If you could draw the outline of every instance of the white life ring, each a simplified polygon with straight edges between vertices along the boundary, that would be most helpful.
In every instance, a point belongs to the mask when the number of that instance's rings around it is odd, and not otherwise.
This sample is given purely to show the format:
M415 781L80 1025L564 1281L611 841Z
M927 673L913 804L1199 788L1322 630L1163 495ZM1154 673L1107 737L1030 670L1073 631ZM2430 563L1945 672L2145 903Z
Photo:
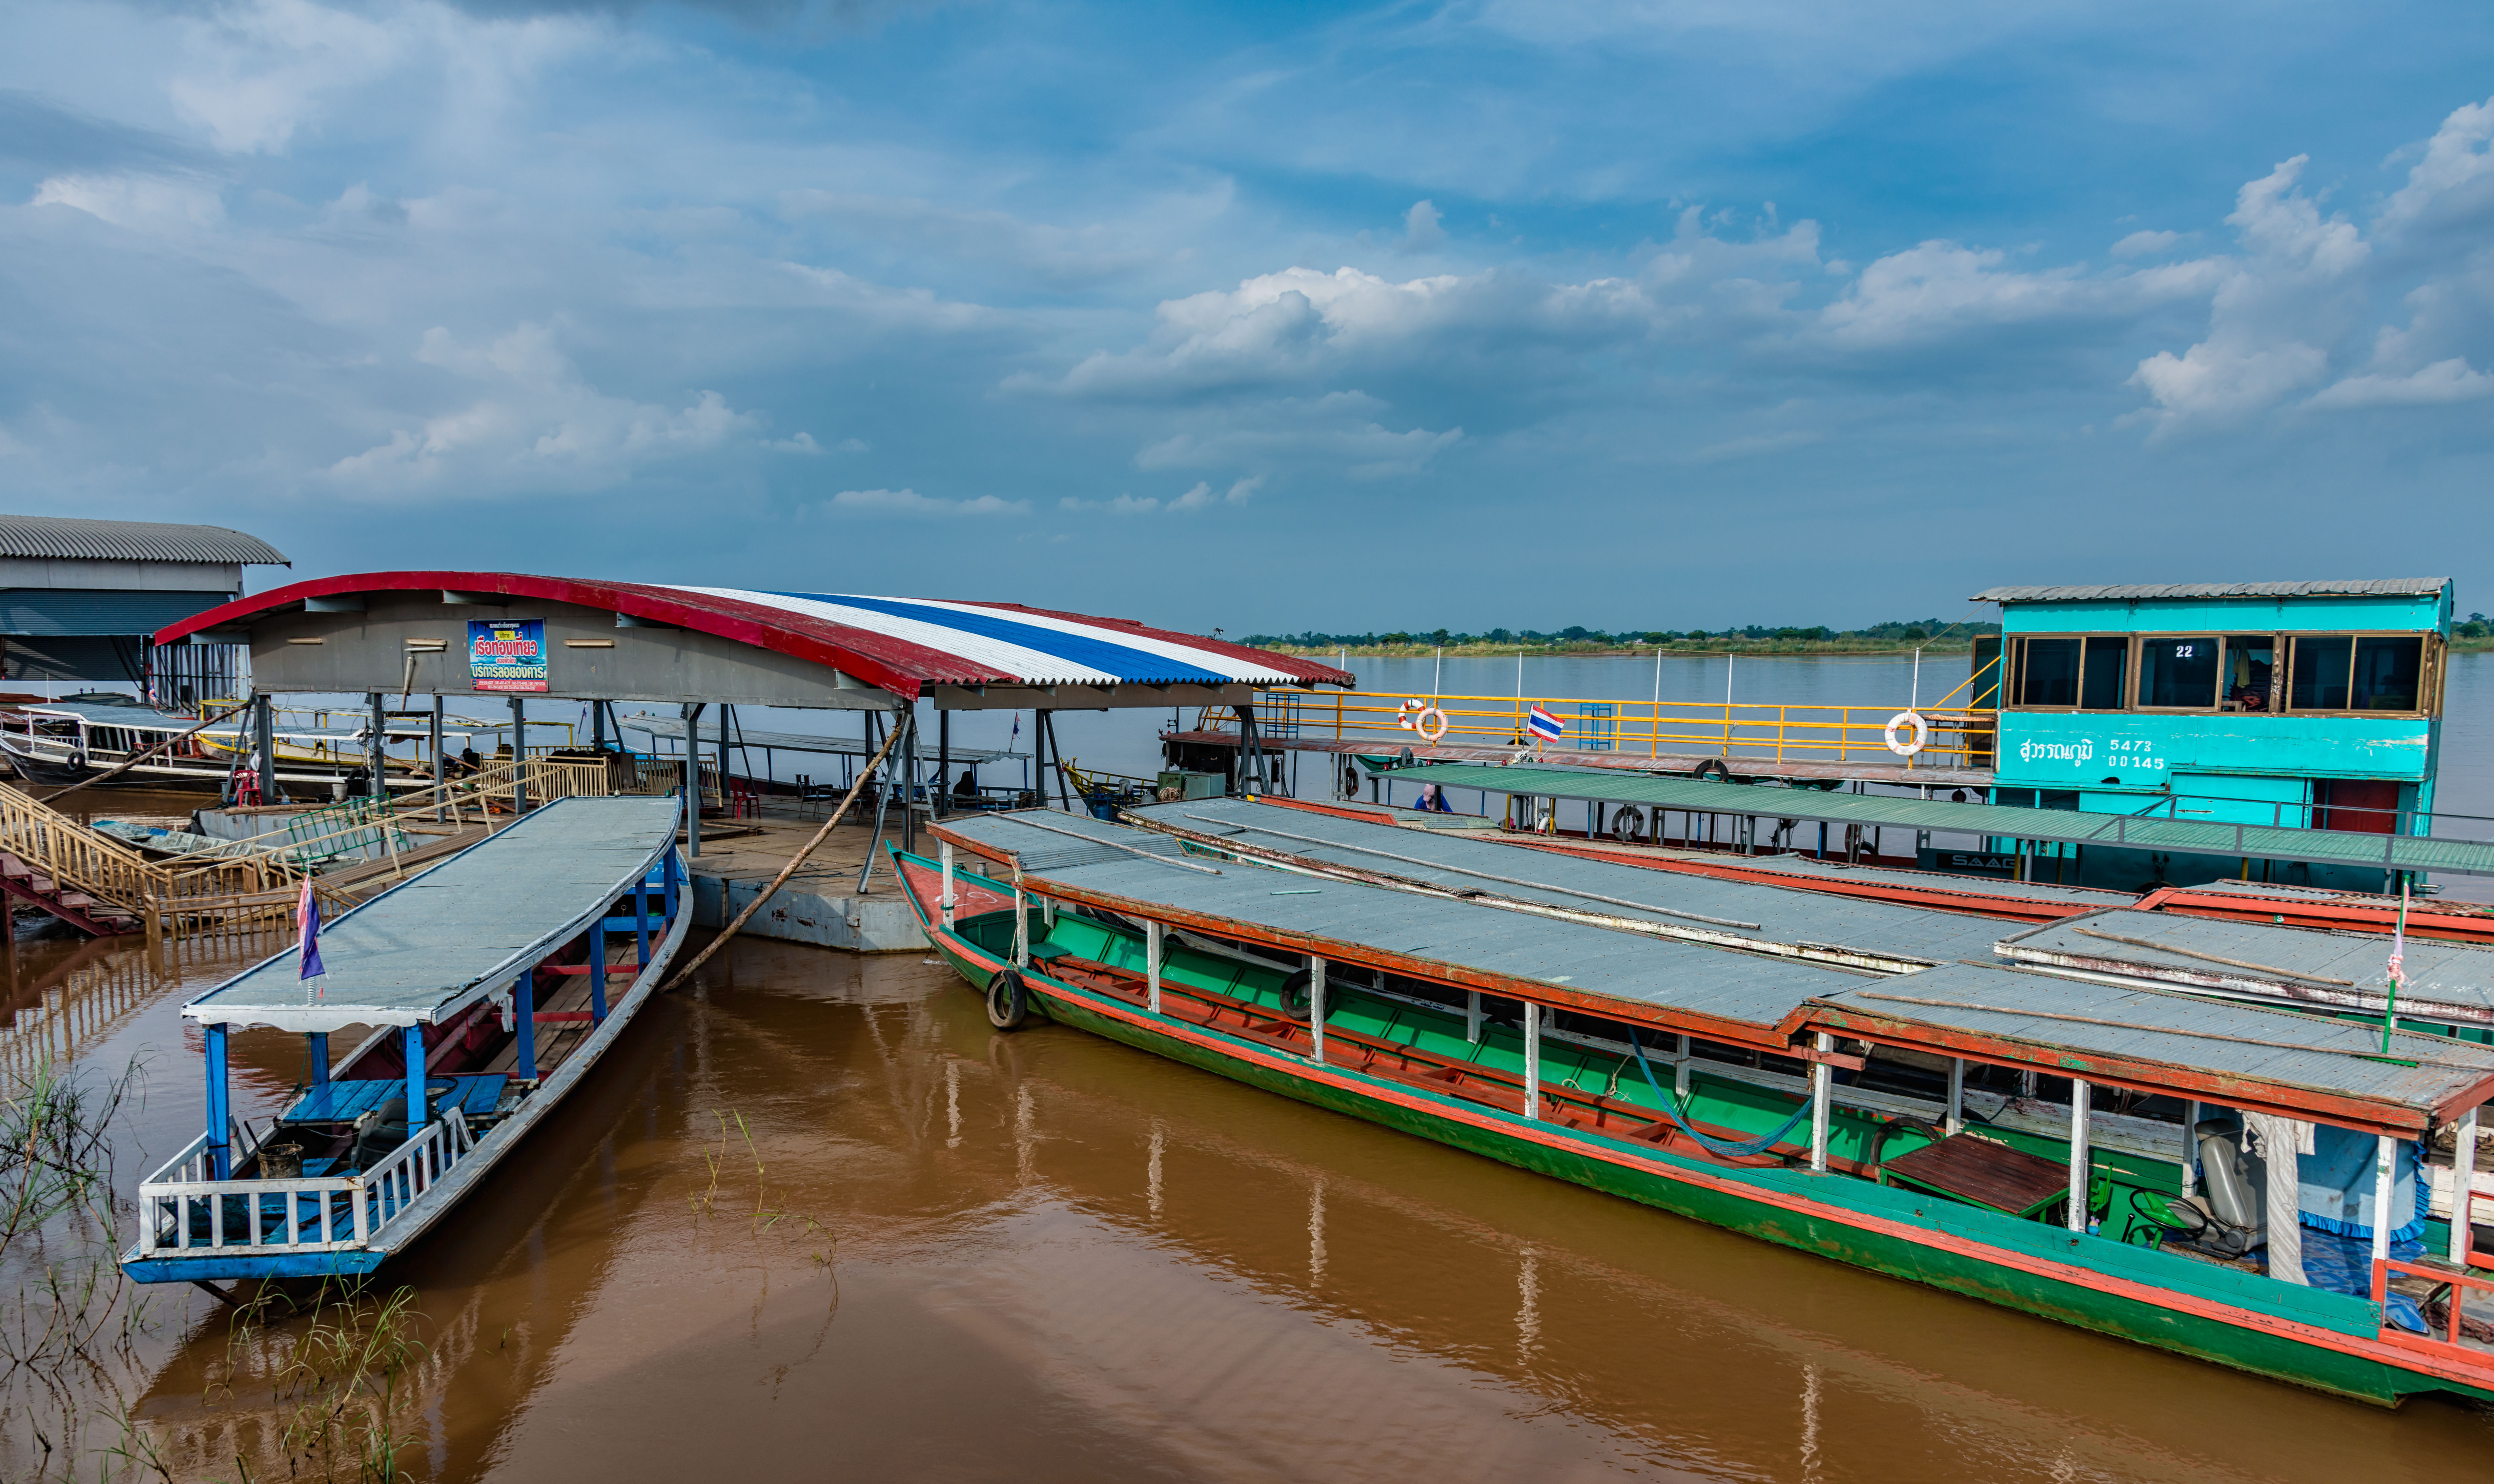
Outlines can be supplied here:
M1429 707L1426 703L1415 698L1404 700L1398 707L1397 728L1403 730L1415 730L1418 720L1427 713Z
M1888 721L1884 730L1885 744L1891 752L1900 756L1910 757L1920 752L1927 744L1930 729L1927 720L1909 709L1899 713ZM1899 733L1901 727L1909 728L1912 734L1910 742L1901 742Z
M1429 708L1419 712L1412 724L1428 742L1435 743L1445 736L1449 726L1449 717L1442 709Z

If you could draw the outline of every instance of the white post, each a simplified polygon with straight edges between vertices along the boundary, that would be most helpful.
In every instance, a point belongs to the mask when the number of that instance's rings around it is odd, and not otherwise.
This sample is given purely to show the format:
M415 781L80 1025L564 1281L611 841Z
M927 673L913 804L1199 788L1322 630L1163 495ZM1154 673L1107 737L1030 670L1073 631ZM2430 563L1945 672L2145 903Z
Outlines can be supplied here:
M1677 1037L1677 1050L1675 1058L1675 1096L1685 1102L1690 1090L1692 1045L1692 1038L1684 1034Z
M2467 1266L2472 1243L2473 1189L2478 1136L2479 1109L2472 1105L2463 1116L2459 1124L2453 1149L2453 1185L2450 1202L2449 1260L2456 1265Z
M1313 1061L1322 1064L1324 1060L1324 1042L1326 981L1326 962L1323 957L1311 956L1309 961L1311 980L1309 986L1309 1008Z
M1953 1058L1951 1064L1948 1084L1947 1111L1944 1128L1948 1135L1954 1136L1963 1131L1963 1100L1965 1062L1962 1058Z
M942 883L940 900L942 926L949 931L955 928L955 862L954 847L950 841L942 841L940 847L940 863Z
M1466 1032L1468 1043L1477 1044L1481 1037L1482 1012L1481 993L1476 990L1467 991Z
M1017 863L1014 895L1015 928L1013 948L1016 968L1028 968L1028 921L1025 894L1022 887L1020 868Z
M2071 1082L2070 1165L2067 1228L2074 1232L2084 1232L2087 1226L2087 1201L2091 1162L2088 1140L2090 1092L2086 1081L2073 1078Z
M1147 1006L1151 1014L1158 1015L1162 1010L1162 990L1161 980L1164 946L1164 924L1156 921L1146 921L1146 934Z
M2186 1198L2195 1193L2197 1179L2197 1144L2196 1126L2200 1119L2201 1105L2196 1099L2186 1102L2178 1193Z
M2389 1208L2392 1193L2398 1140L2388 1134L2377 1135L2371 1254L2376 1264L2388 1258L2392 1227ZM2457 1302L2458 1294L2453 1293L2453 1303Z
M1540 1072L1540 1007L1528 1002L1522 1004L1523 1013L1525 1061L1523 1117L1538 1120L1538 1095Z
M1810 1076L1811 1105L1810 1167L1814 1173L1828 1170L1832 1102L1832 1069L1825 1061L1812 1061ZM1819 1032L1814 1037L1814 1048L1822 1054L1832 1051L1834 1039L1831 1033Z

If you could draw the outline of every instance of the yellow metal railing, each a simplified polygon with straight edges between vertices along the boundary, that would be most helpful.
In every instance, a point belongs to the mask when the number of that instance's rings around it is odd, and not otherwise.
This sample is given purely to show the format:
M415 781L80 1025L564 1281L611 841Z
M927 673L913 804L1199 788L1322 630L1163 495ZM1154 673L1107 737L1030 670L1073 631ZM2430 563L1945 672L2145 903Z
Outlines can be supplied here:
M1259 727L1267 736L1376 742L1397 747L1437 742L1453 746L1513 746L1534 741L1526 719L1536 705L1558 717L1566 730L1550 750L1651 755L1695 753L1738 758L1844 763L1879 761L1924 768L1990 767L1995 728L1994 712L1947 705L1967 688L1962 685L1939 703L1919 709L1929 731L1916 755L1901 758L1888 745L1889 725L1905 706L1849 706L1627 700L1616 698L1478 696L1274 688L1257 694ZM1236 724L1231 715L1206 708L1198 720L1201 730L1228 730Z

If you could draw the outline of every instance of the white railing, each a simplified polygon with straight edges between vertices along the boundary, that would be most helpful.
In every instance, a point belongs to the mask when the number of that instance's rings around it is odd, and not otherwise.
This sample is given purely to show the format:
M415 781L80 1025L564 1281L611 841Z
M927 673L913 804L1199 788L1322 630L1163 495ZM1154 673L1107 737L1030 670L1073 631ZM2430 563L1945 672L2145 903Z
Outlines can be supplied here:
M213 1178L208 1136L203 1133L139 1186L139 1258L248 1256L332 1251L362 1247L476 1146L460 1108L453 1106L364 1173L354 1175L245 1180Z

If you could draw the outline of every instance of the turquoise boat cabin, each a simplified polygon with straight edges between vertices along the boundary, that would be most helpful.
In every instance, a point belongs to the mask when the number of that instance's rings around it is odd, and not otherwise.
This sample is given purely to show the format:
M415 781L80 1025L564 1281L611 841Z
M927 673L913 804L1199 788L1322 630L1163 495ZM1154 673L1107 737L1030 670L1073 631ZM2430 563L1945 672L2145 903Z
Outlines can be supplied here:
M2379 834L2429 835L2453 597L2448 578L2100 587L1996 587L1974 596L2002 606L2002 636L1978 643L1976 704L1998 707L1992 802L2010 806ZM2232 878L2366 893L2396 887L2381 867L2062 841L2028 841L2025 868L2035 879L2137 892Z

